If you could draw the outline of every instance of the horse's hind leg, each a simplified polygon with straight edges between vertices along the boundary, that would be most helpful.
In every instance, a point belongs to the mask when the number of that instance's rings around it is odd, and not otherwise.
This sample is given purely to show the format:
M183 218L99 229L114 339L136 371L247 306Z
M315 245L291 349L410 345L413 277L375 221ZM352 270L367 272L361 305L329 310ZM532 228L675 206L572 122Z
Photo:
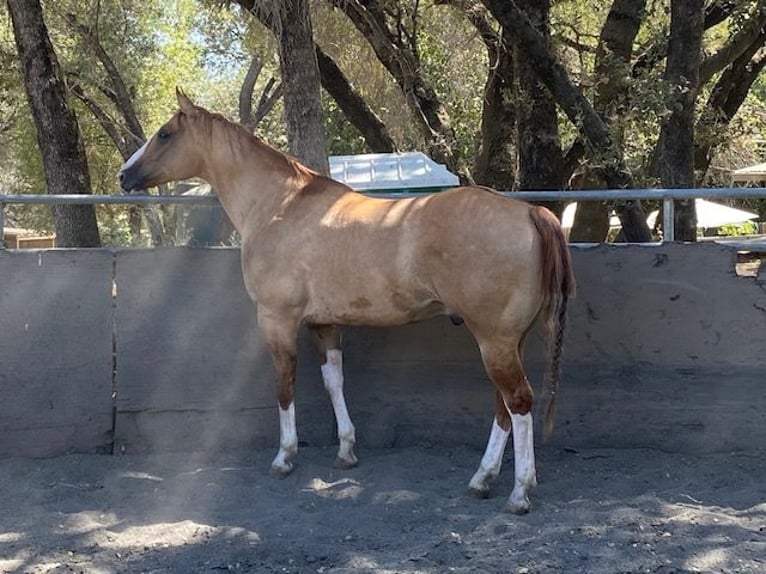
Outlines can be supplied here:
M335 464L338 468L351 468L357 465L357 459L353 450L355 442L355 429L349 415L343 392L343 382L344 384L342 353L340 347L340 329L335 326L312 326L311 330L322 362L321 369L324 385L330 397L334 411L337 424L337 432L339 439L339 449Z
M501 468L503 455L511 429L511 423L510 416L499 391L496 392L496 412L485 452L481 460L479 468L472 478L469 484L469 488L478 498L486 498L489 494L489 484L499 473Z
M525 376L519 353L519 341L502 340L479 341L482 356L488 375L498 390L498 402L495 419L485 455L479 468L468 487L479 495L487 489L486 480L493 477L499 471L504 446L511 429L513 434L515 473L514 487L506 506L509 511L518 514L526 513L530 508L529 492L537 485L534 456L532 406L532 390Z
M294 403L294 391L297 354L297 333L298 325L297 321L289 320L277 316L259 306L258 311L258 324L261 332L270 350L277 380L277 396L279 409L280 431L280 448L271 466L271 475L276 478L285 478L293 469L292 459L297 452L298 442Z

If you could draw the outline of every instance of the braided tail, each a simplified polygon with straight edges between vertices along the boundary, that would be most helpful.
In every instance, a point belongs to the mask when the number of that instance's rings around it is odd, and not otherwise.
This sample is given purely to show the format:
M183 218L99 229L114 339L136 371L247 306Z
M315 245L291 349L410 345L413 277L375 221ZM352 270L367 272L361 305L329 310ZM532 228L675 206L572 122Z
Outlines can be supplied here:
M541 285L543 300L540 312L549 360L549 368L544 380L543 391L544 416L543 439L547 440L552 433L555 417L555 403L560 377L564 334L566 325L568 299L575 294L575 281L570 252L563 231L557 218L552 212L542 206L531 206L530 216L541 238L541 260L542 264Z

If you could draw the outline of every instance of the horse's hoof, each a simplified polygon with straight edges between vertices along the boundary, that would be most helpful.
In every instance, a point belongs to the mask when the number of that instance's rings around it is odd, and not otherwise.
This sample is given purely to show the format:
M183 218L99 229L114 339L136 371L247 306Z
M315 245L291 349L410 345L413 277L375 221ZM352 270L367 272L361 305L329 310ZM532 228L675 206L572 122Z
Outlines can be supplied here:
M293 468L292 463L291 465L276 467L278 466L271 466L270 471L270 476L275 479L279 479L280 480L286 478L292 472Z
M358 461L355 457L350 460L339 457L336 457L334 464L334 467L338 469L348 470L349 469L354 468L358 465Z
M480 499L487 499L490 493L490 489L488 486L484 485L480 487L474 486L469 485L468 490L475 498Z
M530 509L530 504L529 499L526 497L520 500L515 500L509 499L505 507L505 510L510 513L517 515L523 515L528 513Z

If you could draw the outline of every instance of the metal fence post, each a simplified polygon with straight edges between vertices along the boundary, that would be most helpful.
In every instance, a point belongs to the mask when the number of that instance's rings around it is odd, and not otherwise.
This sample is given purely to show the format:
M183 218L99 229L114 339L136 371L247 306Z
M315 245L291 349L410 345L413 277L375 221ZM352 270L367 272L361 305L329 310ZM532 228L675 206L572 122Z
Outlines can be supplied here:
M674 199L665 197L663 200L663 241L670 242L674 242Z
M4 239L4 223L5 203L0 203L0 249L5 249L6 247Z

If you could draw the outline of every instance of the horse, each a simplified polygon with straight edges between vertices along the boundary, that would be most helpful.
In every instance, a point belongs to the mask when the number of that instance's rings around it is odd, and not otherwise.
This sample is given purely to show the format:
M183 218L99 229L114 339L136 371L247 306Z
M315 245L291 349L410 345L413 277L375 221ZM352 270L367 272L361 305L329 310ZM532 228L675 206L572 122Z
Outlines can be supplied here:
M260 140L245 128L199 106L177 89L178 110L120 169L118 179L124 193L139 192L164 183L198 177L210 183L241 238L241 263L245 287L256 306L257 324L270 353L276 375L280 433L279 450L271 465L271 474L279 479L291 473L298 446L294 401L298 329L305 324L321 356L321 374L335 414L339 444L335 466L346 468L357 466L355 429L345 402L340 326L395 326L446 314L463 321L477 342L485 369L496 390L494 418L485 452L468 488L476 497L488 497L490 481L499 474L506 444L512 432L514 452L514 485L505 508L520 515L530 509L529 493L536 485L532 410L533 394L521 362L525 339L539 316L543 328L549 357L544 395L546 399L544 437L552 430L568 299L574 295L575 285L570 253L558 219L548 209L519 201L484 187L460 187L421 196L395 199L369 197L310 169Z

